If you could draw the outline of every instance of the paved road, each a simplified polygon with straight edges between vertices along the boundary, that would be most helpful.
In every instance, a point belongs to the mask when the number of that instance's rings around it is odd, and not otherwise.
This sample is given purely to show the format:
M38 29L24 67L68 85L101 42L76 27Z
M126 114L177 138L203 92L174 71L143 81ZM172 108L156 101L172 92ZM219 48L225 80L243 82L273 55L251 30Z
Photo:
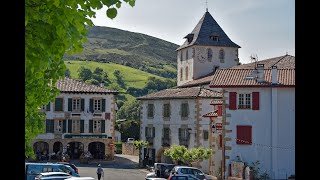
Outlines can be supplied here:
M88 164L80 164L76 162L74 162L77 167L78 167L80 176L86 176L93 177L97 179L96 170L99 163L101 164L104 171L104 179L101 180L144 180L145 176L148 172L147 170L143 169L138 169L138 157L136 156L121 155L117 155L114 161L109 161L105 162L99 161L91 162Z

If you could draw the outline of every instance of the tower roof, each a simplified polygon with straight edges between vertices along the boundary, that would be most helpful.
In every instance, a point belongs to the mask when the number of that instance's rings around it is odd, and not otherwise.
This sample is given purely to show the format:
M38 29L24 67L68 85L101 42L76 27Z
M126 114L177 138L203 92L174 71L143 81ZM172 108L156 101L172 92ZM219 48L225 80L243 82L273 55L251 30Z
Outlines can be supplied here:
M230 40L229 38L218 24L214 19L211 14L207 11L202 17L196 26L191 33L186 36L187 40L176 50L179 50L185 48L192 45L215 46L232 47L234 47L241 48L241 47ZM213 37L218 38L218 40L214 40L212 39Z

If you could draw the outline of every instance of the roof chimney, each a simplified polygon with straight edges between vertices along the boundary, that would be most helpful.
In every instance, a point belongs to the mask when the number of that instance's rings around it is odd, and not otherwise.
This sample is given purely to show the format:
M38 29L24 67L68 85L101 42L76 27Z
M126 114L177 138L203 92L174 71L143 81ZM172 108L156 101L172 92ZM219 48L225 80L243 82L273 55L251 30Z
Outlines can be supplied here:
M264 82L264 64L258 64L256 65L257 73L257 82L260 83Z
M272 66L271 75L272 80L272 84L278 84L277 79L277 66Z

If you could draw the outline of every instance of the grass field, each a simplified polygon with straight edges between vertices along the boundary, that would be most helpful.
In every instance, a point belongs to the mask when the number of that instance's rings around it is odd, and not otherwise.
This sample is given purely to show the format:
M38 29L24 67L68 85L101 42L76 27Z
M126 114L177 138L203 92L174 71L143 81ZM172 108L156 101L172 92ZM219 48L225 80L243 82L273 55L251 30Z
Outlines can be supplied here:
M72 79L73 78L78 79L78 68L79 70L81 66L88 68L92 71L94 71L94 69L98 67L103 69L104 71L108 73L108 77L111 82L114 83L116 82L116 79L113 73L115 70L119 70L123 77L123 79L127 87L132 87L142 89L145 85L149 77L155 77L163 80L167 78L165 78L155 75L126 66L113 63L103 63L91 61L65 61L66 67L70 70Z

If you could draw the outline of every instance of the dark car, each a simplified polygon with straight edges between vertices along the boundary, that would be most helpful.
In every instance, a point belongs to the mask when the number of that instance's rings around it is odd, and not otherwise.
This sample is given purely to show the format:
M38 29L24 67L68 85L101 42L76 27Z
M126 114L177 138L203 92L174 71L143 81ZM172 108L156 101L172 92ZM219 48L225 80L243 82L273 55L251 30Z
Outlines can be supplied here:
M79 174L78 169L75 165L69 162L57 162L57 164L63 164L68 165L75 170L76 173Z

